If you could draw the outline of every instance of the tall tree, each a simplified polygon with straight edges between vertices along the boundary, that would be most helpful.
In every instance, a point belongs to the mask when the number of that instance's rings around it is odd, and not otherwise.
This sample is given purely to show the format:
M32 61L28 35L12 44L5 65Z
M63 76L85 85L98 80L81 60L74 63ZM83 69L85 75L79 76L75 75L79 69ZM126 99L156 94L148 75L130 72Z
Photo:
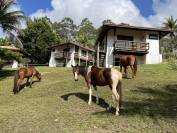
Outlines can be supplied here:
M75 40L77 30L77 26L75 25L73 20L69 17L64 18L61 22L57 23L59 22L56 22L54 23L53 26L58 35L62 38L61 39L62 42L73 41Z
M167 21L162 24L166 27L164 28L167 28L171 30L170 35L170 36L172 39L175 35L176 30L177 32L177 19L174 19L173 16L168 17L166 20Z
M24 52L27 57L31 60L31 63L47 63L49 60L50 55L50 51L46 48L54 44L59 42L59 37L53 30L52 25L49 19L45 17L45 18L36 19L32 20L30 18L27 22L27 28L23 30L24 34L23 36L19 36L21 39L24 45Z
M17 6L16 0L0 0L0 26L4 32L9 33L7 34L11 36L10 37L14 40L14 39L17 40L18 44L20 44L20 47L22 47L21 41L18 39L14 33L21 33L19 28L17 27L20 25L20 21L23 20L24 20L25 17L23 12L22 11L12 10L13 8L13 6Z
M81 23L78 28L77 37L77 41L86 45L93 45L95 43L97 32L97 28L96 30L92 23L88 18L84 18L81 22Z

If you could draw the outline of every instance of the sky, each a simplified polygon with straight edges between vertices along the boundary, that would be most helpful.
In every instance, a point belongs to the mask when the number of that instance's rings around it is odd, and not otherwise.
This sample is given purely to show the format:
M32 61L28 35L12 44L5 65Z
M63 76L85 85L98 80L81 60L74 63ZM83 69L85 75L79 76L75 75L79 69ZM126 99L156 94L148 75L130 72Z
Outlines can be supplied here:
M27 16L28 16L33 13L39 9L45 9L52 10L51 1L52 0L17 0L19 5L20 5L21 9L24 11ZM142 13L143 16L148 17L148 16L153 14L152 3L153 3L152 0L133 0L132 2L139 8L141 13ZM33 4L34 3L36 4Z
M57 22L61 21L64 17L71 17L77 25L78 24L80 23L82 19L86 17L90 19L96 27L100 26L101 25L103 20L107 19L111 19L113 22L118 23L122 23L122 22L137 26L156 27L160 27L167 17L172 16L176 17L177 19L177 10L176 6L177 4L177 0L17 0L18 3L20 8L24 11L26 15L32 18L44 17L45 16L49 17L53 22Z
M20 9L24 11L26 15L32 18L44 17L45 16L49 17L53 22L57 22L61 21L64 17L71 17L77 25L78 24L79 24L83 18L87 17L90 21L91 20L96 27L101 26L103 20L107 19L111 19L113 22L118 23L122 23L122 22L137 26L156 27L160 27L167 17L172 16L177 19L177 10L176 6L177 4L177 0L17 0Z

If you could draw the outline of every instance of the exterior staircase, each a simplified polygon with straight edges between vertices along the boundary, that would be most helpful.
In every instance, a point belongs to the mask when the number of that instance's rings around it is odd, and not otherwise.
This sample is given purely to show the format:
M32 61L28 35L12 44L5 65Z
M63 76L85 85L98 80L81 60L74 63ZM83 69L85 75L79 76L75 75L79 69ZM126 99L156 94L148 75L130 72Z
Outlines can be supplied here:
M99 55L99 67L104 67L104 63L106 54L105 52L100 52ZM95 63L97 63L97 57L96 55L96 59Z

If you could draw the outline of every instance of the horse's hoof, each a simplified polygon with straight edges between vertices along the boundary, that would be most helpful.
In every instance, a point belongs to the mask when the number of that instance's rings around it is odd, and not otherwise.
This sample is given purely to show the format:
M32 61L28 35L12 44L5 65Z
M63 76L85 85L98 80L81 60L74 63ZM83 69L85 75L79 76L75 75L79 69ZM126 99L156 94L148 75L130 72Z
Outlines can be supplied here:
M116 112L115 115L118 116L119 116L119 112Z
M88 105L91 105L91 102L88 102Z
M110 106L105 109L108 111L113 107L111 106Z

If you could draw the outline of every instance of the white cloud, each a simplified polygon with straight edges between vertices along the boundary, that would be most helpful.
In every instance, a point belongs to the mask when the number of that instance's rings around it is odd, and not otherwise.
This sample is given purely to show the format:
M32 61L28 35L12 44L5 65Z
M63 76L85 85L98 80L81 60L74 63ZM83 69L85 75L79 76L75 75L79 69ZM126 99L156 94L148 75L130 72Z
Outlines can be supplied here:
M152 15L147 18L143 17L140 13L139 9L135 6L132 0L52 0L51 5L53 9L51 10L45 9L47 10L40 9L31 15L31 17L42 17L46 16L50 18L53 22L56 21L60 21L65 17L69 17L73 18L77 25L78 24L79 24L83 18L87 17L88 18L93 22L95 26L100 26L102 21L106 19L111 19L113 22L118 23L125 22L123 23L128 23L132 25L143 26L156 27L160 27L167 17L171 16L171 15L177 18L177 10L176 6L177 4L177 0L153 0L153 5L154 15Z
M172 17L177 18L177 0L153 0L153 9L155 13L155 15L151 15L148 19L148 21L152 23L152 25L157 27L162 26L162 24L165 20L167 18L170 16L174 16Z
M53 9L51 10L43 10L41 9L32 14L31 17L42 17L46 16L50 18L53 22L56 21L60 21L65 17L69 17L73 18L76 23L79 24L83 18L88 17L96 26L100 26L103 20L107 19L111 19L113 22L118 23L125 22L123 23L128 23L132 25L147 26L151 26L151 25L140 13L139 9L135 6L131 0L52 0L51 3Z

